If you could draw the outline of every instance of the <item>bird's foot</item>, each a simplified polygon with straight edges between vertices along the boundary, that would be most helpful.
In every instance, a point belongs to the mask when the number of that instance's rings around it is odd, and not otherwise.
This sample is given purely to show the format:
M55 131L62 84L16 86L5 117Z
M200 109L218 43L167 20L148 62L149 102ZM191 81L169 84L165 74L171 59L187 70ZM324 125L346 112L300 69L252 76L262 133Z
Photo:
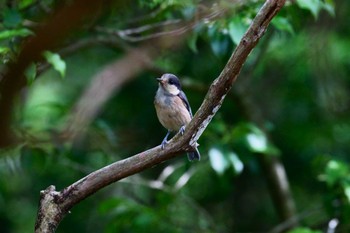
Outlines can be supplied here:
M182 126L179 130L179 132L182 136L184 134L185 130L185 126Z
M166 144L168 143L166 139L164 139L161 144L161 149L164 150Z

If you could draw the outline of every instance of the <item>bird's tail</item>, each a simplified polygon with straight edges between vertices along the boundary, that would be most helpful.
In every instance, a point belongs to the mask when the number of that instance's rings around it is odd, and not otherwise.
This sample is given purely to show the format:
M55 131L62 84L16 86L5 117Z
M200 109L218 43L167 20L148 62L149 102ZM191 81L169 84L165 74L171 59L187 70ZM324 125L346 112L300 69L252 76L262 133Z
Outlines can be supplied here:
M198 160L199 162L200 158L200 154L196 146L195 151L188 152L187 154L189 161Z

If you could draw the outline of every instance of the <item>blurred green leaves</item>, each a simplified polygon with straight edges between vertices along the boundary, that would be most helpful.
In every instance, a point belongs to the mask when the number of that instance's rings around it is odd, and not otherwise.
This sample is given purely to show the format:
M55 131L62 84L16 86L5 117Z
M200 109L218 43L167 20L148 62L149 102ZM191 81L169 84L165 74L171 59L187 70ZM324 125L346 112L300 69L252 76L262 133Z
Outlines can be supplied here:
M251 123L242 122L233 129L232 133L232 137L236 140L238 140L243 141L249 150L254 153L261 153L267 155L271 155L275 156L280 154L280 152L276 146L274 146L265 133L259 128L255 125Z
M248 27L248 25L243 22L242 18L238 17L236 17L232 19L228 26L228 28L229 34L233 42L237 45L238 45L245 32Z
M64 60L62 59L61 58L59 54L50 52L51 51L45 51L43 54L43 55L46 59L48 63L52 65L55 70L58 71L62 78L65 76L66 68L66 64Z
M25 71L25 75L27 79L29 85L31 85L34 81L36 77L37 73L36 65L35 63L31 63L27 69Z
M349 165L344 163L344 162L337 160L331 160L327 163L324 174L323 173L320 177L321 180L326 182L327 186L331 189L336 188L340 188L347 199L348 204L350 209L350 170Z
M324 175L323 175L325 180L328 186L329 185L331 187L335 185L339 182L341 183L344 181L350 181L350 177L349 168L346 164L340 161L335 160L331 160L327 163L326 167Z
M272 25L276 27L278 30L287 32L291 34L295 34L294 33L293 27L290 21L285 17L279 16L275 16L271 23L272 23Z
M231 151L219 150L220 149L214 147L209 150L208 154L210 161L211 166L215 171L217 174L222 175L227 170L231 168L234 170L235 174L240 174L243 170L244 166L242 161L239 158L237 154Z
M22 22L22 17L20 13L17 9L5 8L2 13L3 21L3 26L7 28L14 28L19 26Z
M299 228L298 228L288 231L288 233L322 233L322 231L309 229L310 228L301 227Z
M19 29L5 30L0 32L0 40L9 39L16 36L25 37L31 35L33 35L32 31L28 30L30 29L22 28L21 28Z
M333 0L328 0L324 1L320 0L298 0L296 1L299 7L303 9L309 10L316 19L317 19L318 16L320 11L323 9L327 11L332 15L334 15L334 4Z

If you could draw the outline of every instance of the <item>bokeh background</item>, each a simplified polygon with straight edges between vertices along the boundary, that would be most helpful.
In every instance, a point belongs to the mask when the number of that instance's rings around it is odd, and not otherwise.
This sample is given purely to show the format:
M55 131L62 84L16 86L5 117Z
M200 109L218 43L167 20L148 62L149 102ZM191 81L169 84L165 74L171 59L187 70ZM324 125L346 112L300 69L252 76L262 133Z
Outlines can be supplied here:
M350 29L349 24L350 2L346 0L298 0L288 1L248 59L237 81L217 114L199 140L202 158L200 162L188 162L185 154L148 170L110 185L75 206L60 224L56 232L247 232L278 232L289 231L295 233L333 232L329 224L337 222L336 232L350 232L350 169L349 164L350 142ZM137 0L120 5L111 1L108 7L96 9L96 13L84 18L79 28L42 56L42 60L33 62L26 70L26 84L16 99L11 125L18 142L0 149L0 231L6 233L33 232L40 192L51 184L60 190L97 169L160 144L166 132L157 119L153 104L157 83L155 79L165 72L175 74L180 78L194 113L199 108L211 83L220 73L238 42L264 1L257 0L245 1L158 0L146 1ZM1 73L19 55L22 44L57 11L71 2L47 0L7 0L0 3L1 22L0 37ZM102 82L93 88L109 70L117 80L123 72L127 74L123 81ZM116 69L109 64L119 64Z

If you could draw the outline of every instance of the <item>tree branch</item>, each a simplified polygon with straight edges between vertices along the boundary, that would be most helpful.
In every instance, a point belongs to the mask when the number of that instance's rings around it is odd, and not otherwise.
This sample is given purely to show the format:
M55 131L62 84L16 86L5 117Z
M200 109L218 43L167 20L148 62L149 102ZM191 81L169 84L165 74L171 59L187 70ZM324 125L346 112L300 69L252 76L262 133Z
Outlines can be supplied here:
M186 129L184 136L176 135L163 150L158 146L133 156L106 166L90 174L59 192L55 191L54 187L50 186L47 190L43 191L38 212L38 216L35 228L36 232L54 232L59 223L66 214L73 206L102 188L112 183L156 165L174 157L182 152L191 150L192 148L222 104L226 95L239 74L241 69L249 54L256 45L266 30L269 23L285 3L285 0L267 0L262 7L233 53L220 75L211 85L203 103Z

